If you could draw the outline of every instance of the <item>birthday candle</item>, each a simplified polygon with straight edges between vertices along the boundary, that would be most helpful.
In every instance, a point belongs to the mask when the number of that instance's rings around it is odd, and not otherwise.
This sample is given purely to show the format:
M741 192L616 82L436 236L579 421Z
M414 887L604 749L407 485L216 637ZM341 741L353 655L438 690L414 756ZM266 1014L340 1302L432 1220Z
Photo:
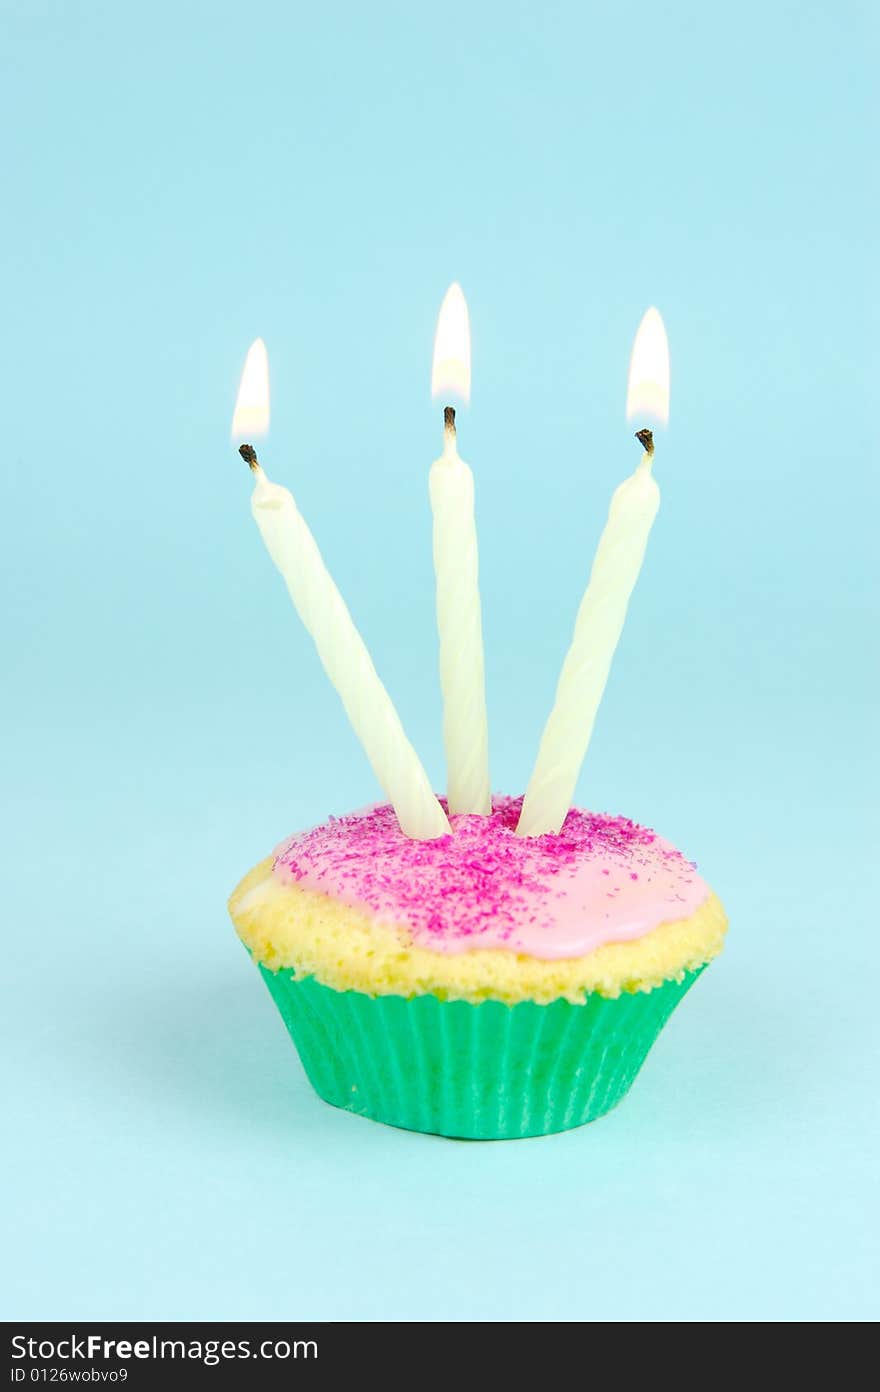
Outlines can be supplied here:
M636 432L645 452L634 473L616 488L576 621L573 636L561 671L554 706L545 725L537 758L526 792L517 829L520 836L535 836L559 831L572 804L576 783L591 737L597 713L624 624L630 598L641 569L651 528L660 503L659 488L652 474L654 448L652 431L645 429ZM630 372L627 413L631 418L643 402L652 413L668 420L668 348L660 314L653 308L644 317L634 344Z
M251 510L269 554L285 580L292 601L315 644L324 669L341 698L347 716L406 835L418 839L433 839L450 833L448 819L434 794L421 762L405 734L399 718L342 597L324 563L316 542L288 489L271 482L259 464L253 445L243 444L239 450L255 475ZM264 392L268 411L268 376ZM234 418L233 433L238 434Z
M436 611L439 636L444 738L447 762L447 793L450 813L489 814L491 804L481 607L478 578L478 550L474 508L474 481L472 471L458 455L454 408L446 406L443 454L431 465L429 487L433 518L433 553L436 582ZM432 375L432 395L436 398L451 392L467 401L470 391L470 336L467 306L461 288L455 282L448 290L438 318Z

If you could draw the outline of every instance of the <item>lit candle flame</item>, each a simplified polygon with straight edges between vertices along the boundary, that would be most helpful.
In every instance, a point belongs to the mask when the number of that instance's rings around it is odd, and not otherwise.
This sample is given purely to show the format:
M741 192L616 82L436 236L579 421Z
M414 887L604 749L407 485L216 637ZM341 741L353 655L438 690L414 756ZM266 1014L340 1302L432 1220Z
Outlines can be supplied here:
M269 430L270 412L269 367L266 347L262 338L257 338L249 348L243 369L231 427L231 435L234 440L245 441L265 435Z
M638 419L643 425L646 420L667 425L669 416L670 366L668 341L660 312L652 306L645 314L636 333L631 356L628 382L626 414L628 420Z
M432 397L436 400L440 398L447 402L452 398L457 398L466 404L470 401L471 379L471 349L468 307L461 287L454 281L447 290L439 313L435 338L432 371Z

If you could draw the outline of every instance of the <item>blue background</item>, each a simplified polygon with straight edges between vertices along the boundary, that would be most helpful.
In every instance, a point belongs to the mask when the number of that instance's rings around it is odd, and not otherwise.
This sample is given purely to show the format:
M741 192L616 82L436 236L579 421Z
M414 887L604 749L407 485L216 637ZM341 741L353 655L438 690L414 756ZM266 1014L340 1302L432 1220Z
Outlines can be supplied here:
M875 6L860 3L578 4L102 4L2 0L2 111L5 205L2 226L3 539L5 1004L12 1254L6 1317L838 1320L876 1317L876 783L877 340ZM237 878L289 831L373 799L376 787L248 516L249 479L227 436L238 376L250 339L264 335L272 358L274 426L262 453L273 476L292 485L434 780L443 779L426 478L441 432L428 384L435 314L450 279L462 281L473 317L474 394L459 437L477 476L494 784L523 790L611 491L639 457L623 408L630 341L645 307L657 303L670 333L673 423L656 456L663 504L578 791L580 802L651 823L695 857L731 913L729 947L672 1022L626 1104L596 1126L548 1139L480 1147L392 1131L332 1110L313 1097L269 998L232 934L224 902Z

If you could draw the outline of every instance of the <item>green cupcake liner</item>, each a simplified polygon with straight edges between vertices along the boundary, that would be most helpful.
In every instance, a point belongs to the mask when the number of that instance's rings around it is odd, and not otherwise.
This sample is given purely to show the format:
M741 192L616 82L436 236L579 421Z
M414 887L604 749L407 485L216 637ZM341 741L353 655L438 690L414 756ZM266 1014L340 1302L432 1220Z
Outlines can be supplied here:
M667 1019L704 967L645 993L623 994L614 1000L591 994L582 1006L559 999L551 1004L443 1001L433 995L372 997L353 991L338 992L310 978L296 979L289 970L273 972L261 965L259 969L291 1035L313 1087L324 1100L340 1108L399 1128L465 1139L511 1139L550 1134L583 1125L605 1114L624 1097Z

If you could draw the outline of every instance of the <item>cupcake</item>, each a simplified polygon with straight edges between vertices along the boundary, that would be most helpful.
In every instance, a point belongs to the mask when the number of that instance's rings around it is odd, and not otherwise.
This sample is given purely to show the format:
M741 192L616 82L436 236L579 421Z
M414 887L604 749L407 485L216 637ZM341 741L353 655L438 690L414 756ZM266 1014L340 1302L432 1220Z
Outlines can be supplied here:
M721 904L690 862L660 835L625 818L571 809L560 832L531 838L515 835L522 799L495 797L489 816L450 816L451 834L426 841L404 836L392 806L382 805L338 818L289 839L245 876L228 904L236 930L262 974L318 1095L338 1107L400 1128L470 1139L518 1138L562 1131L601 1117L625 1096L666 1019L722 946L727 923Z

